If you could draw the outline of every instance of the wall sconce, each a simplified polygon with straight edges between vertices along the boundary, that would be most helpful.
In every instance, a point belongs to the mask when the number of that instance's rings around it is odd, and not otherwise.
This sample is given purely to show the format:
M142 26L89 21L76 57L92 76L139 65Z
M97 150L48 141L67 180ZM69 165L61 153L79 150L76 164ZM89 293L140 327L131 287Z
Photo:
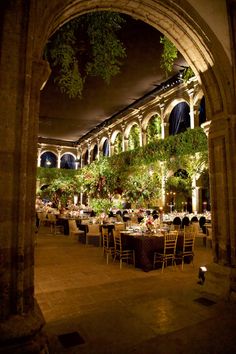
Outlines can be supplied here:
M205 273L207 272L207 268L204 266L202 266L199 268L199 272L198 276L199 280L198 284L199 284L203 285L205 281Z

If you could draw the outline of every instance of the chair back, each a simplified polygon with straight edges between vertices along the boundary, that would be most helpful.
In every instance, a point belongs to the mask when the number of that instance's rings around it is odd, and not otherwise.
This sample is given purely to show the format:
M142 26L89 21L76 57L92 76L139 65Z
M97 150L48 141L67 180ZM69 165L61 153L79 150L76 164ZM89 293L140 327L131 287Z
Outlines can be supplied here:
M164 254L171 255L169 254L174 255L176 251L176 247L178 234L178 231L170 231L164 235Z
M109 249L109 235L108 228L102 228L102 236L103 244L103 248L108 249Z
M100 224L88 224L88 234L95 235L101 234L100 229Z
M51 213L48 213L48 220L51 222L56 222L56 215Z
M76 220L72 219L70 219L68 220L69 226L69 233L78 231L78 226L77 228Z
M125 223L117 223L114 225L114 229L117 230L121 230L119 231L125 230Z
M176 216L173 220L173 224L176 225L181 225L181 221L180 217Z
M190 221L188 217L186 215L184 218L183 216L182 223L182 228L184 228L184 226L189 226L190 225Z
M113 230L114 245L115 249L116 250L122 250L122 248L121 235L120 230Z
M188 253L192 254L194 250L194 246L195 238L196 234L195 231L188 231L188 230L184 232L183 248L183 252L184 254Z
M197 216L193 216L191 219L191 223L197 222L198 224L198 220Z

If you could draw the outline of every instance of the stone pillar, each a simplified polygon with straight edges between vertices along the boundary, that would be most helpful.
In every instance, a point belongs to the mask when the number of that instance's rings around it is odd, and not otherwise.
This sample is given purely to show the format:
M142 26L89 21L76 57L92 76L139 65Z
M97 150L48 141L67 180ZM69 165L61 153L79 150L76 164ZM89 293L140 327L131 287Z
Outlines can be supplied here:
M198 204L198 193L196 183L196 179L195 175L192 179L192 212L197 212L198 210L197 206Z
M161 131L162 129L161 135L162 139L163 139L169 136L169 123L167 123L163 121L162 120L161 127Z
M97 152L98 150L97 155L97 159L99 162L100 156L100 139L97 139L97 148L98 148Z
M114 143L111 143L110 146L110 156L113 156L114 154Z
M59 147L57 147L57 168L61 169L60 168L61 158L61 148Z
M193 97L194 91L193 89L189 89L188 91L189 97L189 106L190 110L189 114L190 118L190 128L193 129L194 129L195 125L194 116L194 106Z
M111 149L112 151L111 144L112 146L111 141L111 132L108 132L108 155L109 157L112 156L112 152Z
M161 137L163 140L166 136L165 127L166 122L165 124L164 113L164 104L160 104L160 109L161 115L160 113L161 123Z
M228 115L226 118L223 114L210 122L209 121L203 124L203 126L208 133L209 157L210 186L211 202L212 224L212 232L213 244L214 260L219 263L226 265L236 265L236 225L235 221L236 199L236 140L236 115Z
M42 148L40 147L38 147L37 154L37 167L40 167L41 165L41 154Z
M129 139L126 137L124 137L124 142L123 140L124 146L124 150L122 151L128 151L128 147Z
M91 155L90 157L91 153L91 149L89 148L91 148L91 144L89 142L87 146L88 154L88 161L87 162L89 166L91 159Z
M4 124L0 124L0 164L5 167L1 171L0 196L1 219L0 238L0 353L8 354L12 353L17 354L42 353L46 345L46 339L42 332L44 321L43 317L34 297L34 241L36 176L39 104L40 89L44 80L48 77L49 67L44 61L33 61L32 53L34 34L33 2L18 0L5 3L6 7L1 6L0 46L0 103L0 114L4 119Z

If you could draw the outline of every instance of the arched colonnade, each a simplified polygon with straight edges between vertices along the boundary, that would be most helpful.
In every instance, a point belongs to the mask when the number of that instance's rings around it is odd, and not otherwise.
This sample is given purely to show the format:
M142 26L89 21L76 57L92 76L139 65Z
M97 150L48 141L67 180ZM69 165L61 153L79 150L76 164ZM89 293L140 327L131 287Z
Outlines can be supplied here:
M57 165L53 167L60 168L63 156L69 154L74 158L75 163L72 168L80 168L105 155L104 145L107 141L108 147L108 156L112 156L116 153L115 148L115 142L119 133L121 137L121 152L129 150L129 138L130 132L133 126L137 126L139 130L139 146L143 146L147 144L147 130L150 120L157 115L161 123L161 131L160 138L164 139L165 137L169 136L169 121L170 115L174 108L180 103L185 102L189 107L189 127L192 129L199 126L199 110L201 101L203 97L203 93L196 79L197 78L193 78L187 82L179 81L172 87L167 87L159 93L157 93L155 98L151 97L148 101L134 109L130 112L129 110L118 117L116 121L106 125L106 127L99 129L99 132L95 132L86 139L86 137L72 147L41 143L38 144L38 148L37 167L43 166L41 157L48 152L54 153L57 160Z
M147 23L157 29L169 38L183 55L191 67L203 91L206 100L210 171L210 182L212 201L212 218L213 258L216 263L229 266L236 264L236 228L235 221L236 199L236 110L235 87L235 7L232 1L211 1L207 6L197 0L183 0L175 2L171 0L119 0L115 2L111 0L51 0L31 1L18 0L1 2L0 9L1 26L0 75L0 114L5 123L0 126L0 157L2 165L0 191L1 199L0 276L0 353L45 353L46 339L43 333L44 320L34 296L34 242L35 190L40 90L50 74L49 66L42 58L43 49L48 39L61 25L75 17L91 11L108 10L126 13Z

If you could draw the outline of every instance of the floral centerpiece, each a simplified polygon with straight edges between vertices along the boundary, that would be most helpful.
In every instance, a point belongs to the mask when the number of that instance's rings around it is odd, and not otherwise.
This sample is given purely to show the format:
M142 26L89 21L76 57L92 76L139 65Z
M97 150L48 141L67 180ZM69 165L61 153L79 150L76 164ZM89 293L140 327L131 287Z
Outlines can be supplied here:
M155 227L154 221L152 217L153 216L147 216L149 217L144 217L144 218L141 224L142 228L145 228L145 231L149 232L153 232Z
M153 232L155 227L153 218L149 216L146 221L146 225L148 233L149 232Z

